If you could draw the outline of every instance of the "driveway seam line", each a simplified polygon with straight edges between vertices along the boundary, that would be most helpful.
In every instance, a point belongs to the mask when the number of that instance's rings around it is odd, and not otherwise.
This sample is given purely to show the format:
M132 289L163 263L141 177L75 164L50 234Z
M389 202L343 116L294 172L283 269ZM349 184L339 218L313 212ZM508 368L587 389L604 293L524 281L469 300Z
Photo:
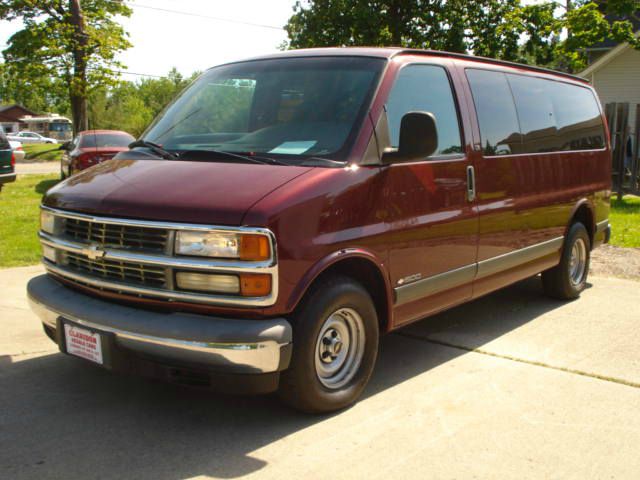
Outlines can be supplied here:
M48 350L43 350L31 352L10 353L6 354L0 354L0 356L17 357L32 355L34 355L44 353L55 353L59 351L54 348L52 348Z
M394 332L397 335L420 341L426 342L470 352L476 353L493 357L525 364L554 370L563 372L618 384L638 389L640 389L640 383L630 381L613 377L606 376L566 367L560 367L541 362L521 358L492 352L479 348L472 348L443 341L408 333L398 332Z

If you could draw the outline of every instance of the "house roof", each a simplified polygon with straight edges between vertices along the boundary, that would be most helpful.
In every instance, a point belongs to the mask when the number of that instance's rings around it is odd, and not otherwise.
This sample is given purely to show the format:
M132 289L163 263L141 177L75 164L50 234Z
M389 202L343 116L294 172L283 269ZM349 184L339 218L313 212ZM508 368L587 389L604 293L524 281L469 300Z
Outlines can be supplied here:
M579 76L585 78L594 72L597 71L605 66L614 59L632 47L626 42L625 43L618 45L605 54L596 61L581 72L578 73ZM634 35L640 39L640 30Z
M5 112L13 108L16 108L26 113L24 114L31 115L37 115L37 113L30 110L23 106L19 104L3 104L5 105L0 105L0 113Z

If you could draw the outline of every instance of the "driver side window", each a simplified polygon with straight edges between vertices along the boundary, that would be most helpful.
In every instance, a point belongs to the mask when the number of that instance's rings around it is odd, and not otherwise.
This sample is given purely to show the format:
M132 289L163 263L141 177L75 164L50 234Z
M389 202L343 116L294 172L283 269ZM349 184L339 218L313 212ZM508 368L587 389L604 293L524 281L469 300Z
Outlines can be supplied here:
M438 136L438 146L434 155L449 155L462 153L460 129L456 107L447 73L443 67L432 65L408 65L401 70L391 92L386 106L391 146L398 148L401 118L407 113L413 111L431 112L435 117Z

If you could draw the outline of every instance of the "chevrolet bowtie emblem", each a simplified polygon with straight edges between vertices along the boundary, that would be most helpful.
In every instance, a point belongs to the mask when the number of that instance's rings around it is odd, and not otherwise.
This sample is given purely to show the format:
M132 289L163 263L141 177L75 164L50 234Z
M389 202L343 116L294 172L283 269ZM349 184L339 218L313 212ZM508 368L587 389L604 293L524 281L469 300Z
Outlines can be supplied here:
M81 249L81 253L86 256L91 260L95 260L104 256L106 252L102 250L99 249L97 245L92 245L87 248Z

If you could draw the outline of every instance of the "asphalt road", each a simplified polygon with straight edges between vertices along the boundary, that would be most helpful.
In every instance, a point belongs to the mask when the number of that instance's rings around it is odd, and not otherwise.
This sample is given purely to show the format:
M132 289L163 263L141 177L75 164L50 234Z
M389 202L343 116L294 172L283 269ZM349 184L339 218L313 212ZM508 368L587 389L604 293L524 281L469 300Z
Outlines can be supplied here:
M640 282L594 277L580 300L565 304L542 297L538 279L532 279L384 337L375 374L362 401L352 408L331 416L306 416L284 408L272 397L229 397L113 374L58 353L26 306L24 286L28 278L41 270L37 267L0 271L0 325L0 479L80 478L142 478L174 480L193 478L404 478L637 478L640 470Z

